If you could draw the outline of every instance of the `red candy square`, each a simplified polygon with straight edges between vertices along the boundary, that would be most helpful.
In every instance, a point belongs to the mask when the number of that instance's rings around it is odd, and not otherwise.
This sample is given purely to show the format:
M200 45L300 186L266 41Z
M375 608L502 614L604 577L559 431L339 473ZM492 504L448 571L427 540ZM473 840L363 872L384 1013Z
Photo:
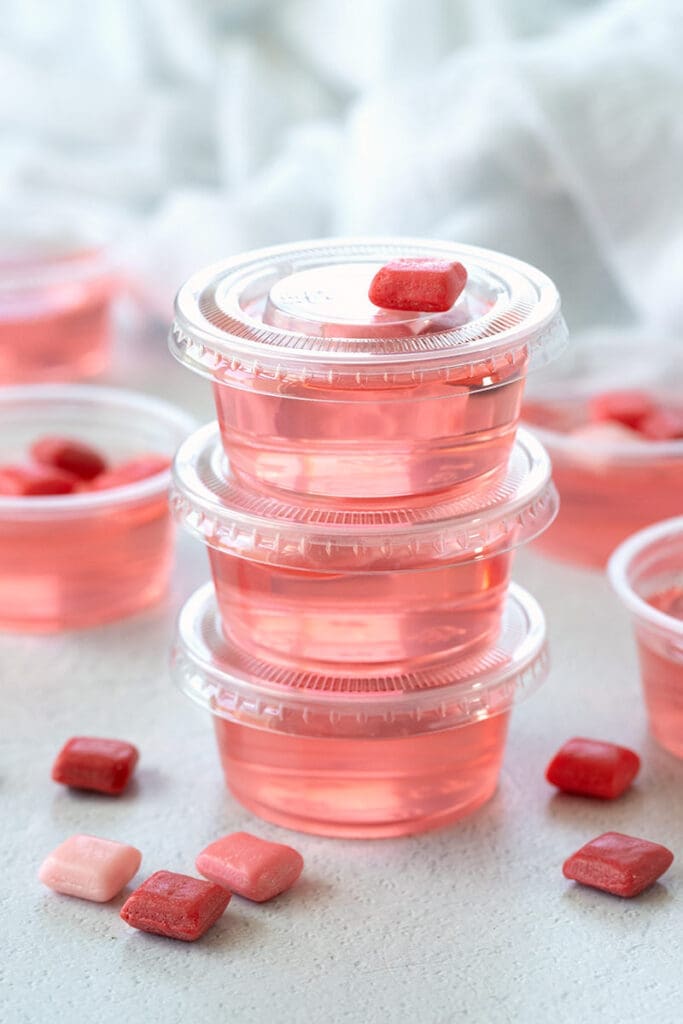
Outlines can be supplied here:
M106 462L99 452L84 443L67 438L59 437L44 437L34 442L31 448L31 456L39 464L66 472L84 481L89 481L106 470Z
M463 290L467 281L467 271L461 263L429 258L404 258L389 262L377 272L372 281L368 293L371 302L380 308L427 312L443 312L449 310Z
M217 885L185 875L162 870L155 873L130 895L120 912L121 918L136 929L184 941L194 941L201 937L222 915L231 899L231 893Z
M303 858L296 850L286 845L267 841L248 833L240 832L225 836L206 847L196 858L197 870L213 882L221 885L239 895L254 901L261 902L269 900L290 888L300 876L304 865Z
M655 408L653 401L648 393L635 389L625 389L606 392L593 396L589 405L590 418L594 421L614 421L635 430L639 429L640 424Z
M670 866L674 858L672 852L663 846L649 841L615 832L607 832L588 843L567 859L563 866L563 876L585 885L627 898L637 895L657 880Z
M119 795L127 787L139 757L138 748L127 742L118 740L89 737L74 737L67 741L59 753L52 769L52 777L54 781L76 788L91 790L111 795Z
M580 738L573 738L563 745L547 767L546 778L551 784L568 793L613 800L627 790L635 778L640 768L640 760L637 754L631 750L609 742Z

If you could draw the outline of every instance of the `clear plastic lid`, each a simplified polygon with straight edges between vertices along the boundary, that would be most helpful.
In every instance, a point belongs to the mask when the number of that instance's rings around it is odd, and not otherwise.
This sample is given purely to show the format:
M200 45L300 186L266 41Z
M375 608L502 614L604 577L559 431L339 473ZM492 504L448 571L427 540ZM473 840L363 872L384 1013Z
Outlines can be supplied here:
M169 343L173 354L185 365L217 382L259 390L272 390L274 383L367 388L432 382L471 382L472 389L483 389L499 381L503 369L506 381L525 375L530 364L545 364L563 348L567 337L557 290L548 277L528 264L488 250L420 238L323 240L254 251L207 268L192 276L179 292ZM380 309L370 302L367 288L380 266L400 257L421 257L462 262L468 271L467 287L449 312L432 314Z
M208 546L230 554L283 567L323 571L381 572L479 560L531 541L548 527L558 511L558 497L551 480L551 462L541 444L525 431L519 431L505 475L496 485L435 502L432 496L408 507L377 503L365 508L300 499L295 502L254 490L232 476L220 440L217 424L213 423L198 430L183 443L175 458L172 504L177 519Z
M212 585L201 587L186 603L179 618L177 638L172 657L172 674L180 690L217 716L262 729L309 735L368 735L389 728L399 734L425 732L465 725L509 710L516 701L533 691L548 674L545 619L539 605L527 592L513 584L510 588L497 642L482 653L454 659L406 673L383 666L374 673L361 674L303 671L250 656L223 636Z

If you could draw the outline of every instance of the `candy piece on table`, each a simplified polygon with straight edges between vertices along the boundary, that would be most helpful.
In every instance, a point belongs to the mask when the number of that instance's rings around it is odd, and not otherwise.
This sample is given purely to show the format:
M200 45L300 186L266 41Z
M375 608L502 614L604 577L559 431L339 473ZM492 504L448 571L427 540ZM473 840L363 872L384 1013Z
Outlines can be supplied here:
M92 790L110 795L119 795L124 791L130 780L139 757L138 749L129 742L119 740L90 737L73 737L67 741L59 753L52 769L52 780L74 788Z
M464 266L458 262L426 258L404 258L389 262L376 273L371 282L368 294L371 302L380 308L424 312L445 312L451 308L467 284L467 272Z
M57 892L96 902L107 902L115 897L133 877L139 868L143 856L135 847L111 840L83 834L78 834L70 837L49 854L39 869L39 878L42 883Z
M171 461L167 456L152 454L137 457L103 473L94 479L91 486L95 490L104 490L131 484L155 475L169 468Z
M27 496L40 496L63 495L73 493L77 486L78 480L75 476L57 469L28 464L22 465L0 465L0 495L20 497Z
M598 394L591 398L589 404L589 416L592 421L612 421L637 430L642 420L657 408L651 396L647 392L636 389L624 389L611 391Z
M42 437L31 446L30 453L32 457L37 463L70 473L82 481L90 481L102 473L108 468L105 460L98 451L91 447L78 441L61 437Z
M210 844L196 858L196 867L199 872L212 881L241 896L256 902L263 902L271 899L291 887L301 874L304 864L302 856L289 846L261 839L248 833L238 832L224 837Z
M222 915L231 899L231 893L220 886L193 877L162 870L153 874L129 896L120 913L122 919L136 929L184 941L194 941L201 937Z
M638 432L650 440L657 441L673 440L683 438L683 412L664 408L659 408L646 415L638 424Z
M546 770L546 777L549 782L567 793L606 799L616 799L629 788L640 768L640 759L634 751L613 743L583 738L572 738L563 745L551 761Z
M586 844L564 862L563 871L565 878L626 898L635 896L652 884L668 869L674 858L673 853L662 845L616 832L607 832Z

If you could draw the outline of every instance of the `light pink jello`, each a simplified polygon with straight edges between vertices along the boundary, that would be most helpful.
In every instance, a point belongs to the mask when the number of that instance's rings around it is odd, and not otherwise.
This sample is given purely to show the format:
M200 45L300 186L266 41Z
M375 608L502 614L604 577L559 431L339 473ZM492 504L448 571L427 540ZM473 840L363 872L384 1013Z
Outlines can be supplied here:
M678 757L683 758L683 515L654 525L634 535L617 549L610 560L609 573L612 584L621 600L631 614L639 653L643 690L652 734L663 747Z
M6 630L48 632L94 625L137 612L160 599L166 590L173 558L173 525L168 505L169 468L144 479L108 489L49 496L0 496L0 628ZM141 394L104 388L44 385L0 390L0 420L3 461L23 461L35 438L56 434L89 443L116 464L145 453L170 457L193 426L192 419L173 406Z
M0 385L71 381L94 375L105 369L109 361L112 304L121 290L120 276L114 265L112 245L114 230L101 218L95 219L88 210L70 208L64 204L37 200L26 207L5 210L0 218Z
M509 458L505 476L488 489L403 507L380 503L370 510L300 499L296 503L257 492L232 475L214 424L196 431L180 448L174 466L173 507L180 522L207 545L226 636L252 654L304 668L329 663L360 666L386 664L415 667L427 661L448 658L496 638L509 581L514 549L536 537L554 518L558 502L550 477L550 463L541 445L522 431Z
M513 444L527 371L534 365L548 361L561 350L567 338L556 289L545 275L518 260L472 247L414 239L355 239L304 243L252 252L198 272L179 290L170 348L183 364L212 380L222 439L236 476L258 489L322 497L366 500L428 495L481 485L503 470ZM468 286L449 312L434 314L379 309L370 302L367 291L374 274L385 263L402 255L460 261L468 269Z
M545 623L539 606L522 588L511 586L497 642L484 652L409 672L381 668L363 673L291 670L248 654L224 637L212 588L209 584L189 599L180 617L172 668L176 683L187 695L211 711L226 784L236 798L256 814L288 828L331 836L386 837L426 831L467 815L491 798L497 786L512 706L518 698L533 690L546 675Z
M555 524L536 542L539 549L554 558L594 568L603 568L616 547L633 533L652 523L680 514L683 509L683 439L651 440L616 423L589 421L589 405L593 391L573 388L569 385L557 385L541 399L525 401L522 419L544 445L552 460L553 478L561 498L561 509Z

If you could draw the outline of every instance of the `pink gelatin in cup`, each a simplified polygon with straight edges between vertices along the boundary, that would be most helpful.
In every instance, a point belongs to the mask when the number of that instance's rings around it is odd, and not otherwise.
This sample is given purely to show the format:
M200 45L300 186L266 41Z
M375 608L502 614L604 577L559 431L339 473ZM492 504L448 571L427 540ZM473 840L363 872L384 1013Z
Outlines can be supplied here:
M551 557L595 568L604 567L615 548L631 534L652 523L679 514L683 507L683 437L653 440L645 434L616 421L592 419L591 404L599 395L564 389L541 400L525 401L523 421L542 442L551 458L554 479L562 504L556 522L537 542L538 549ZM662 399L653 394L653 401L662 405Z
M121 289L120 277L114 265L114 241L121 227L102 211L96 211L91 204L77 206L32 195L7 204L0 214L0 385L71 381L94 375L105 369L109 361L112 306Z
M540 683L546 674L545 625L541 610L529 595L514 585L510 589L498 639L488 651L404 674L395 668L359 674L286 670L280 665L252 657L223 637L212 587L206 585L189 600L181 614L173 660L173 676L181 689L212 712L220 757L227 786L241 803L263 818L292 829L324 835L372 838L395 836L425 831L465 816L487 801L496 789L513 703Z
M174 467L173 507L180 523L206 543L226 636L254 655L305 668L319 664L376 665L381 663L414 667L428 660L450 658L496 638L508 586L514 549L536 536L550 524L558 508L548 458L540 445L522 431L500 482L488 490L403 508L378 504L373 510L301 501L295 504L256 492L232 476L214 424L197 431L179 450Z
M676 756L683 758L683 517L679 516L642 530L630 538L615 551L609 563L609 572L612 584L622 602L631 614L638 650L643 690L651 732L660 745Z
M168 505L169 463L161 471L126 485L99 490L90 487L73 493L44 496L0 495L0 628L13 631L46 632L90 626L135 613L158 600L166 590L173 557L173 526ZM193 424L192 419L168 404L136 393L102 388L48 385L4 389L0 395L0 423L3 435L3 455L10 461L21 461L36 439L54 434L86 441L116 464L144 453L164 454L168 461Z
M514 441L525 378L530 366L547 361L563 348L567 336L556 290L547 277L524 263L486 250L422 240L341 240L283 246L248 254L196 273L179 292L170 343L175 358L212 381L223 443L236 475L256 489L358 501L429 495L484 483L503 470ZM433 313L381 309L369 301L368 292L373 277L385 263L402 256L460 261L467 268L468 284L449 312Z

